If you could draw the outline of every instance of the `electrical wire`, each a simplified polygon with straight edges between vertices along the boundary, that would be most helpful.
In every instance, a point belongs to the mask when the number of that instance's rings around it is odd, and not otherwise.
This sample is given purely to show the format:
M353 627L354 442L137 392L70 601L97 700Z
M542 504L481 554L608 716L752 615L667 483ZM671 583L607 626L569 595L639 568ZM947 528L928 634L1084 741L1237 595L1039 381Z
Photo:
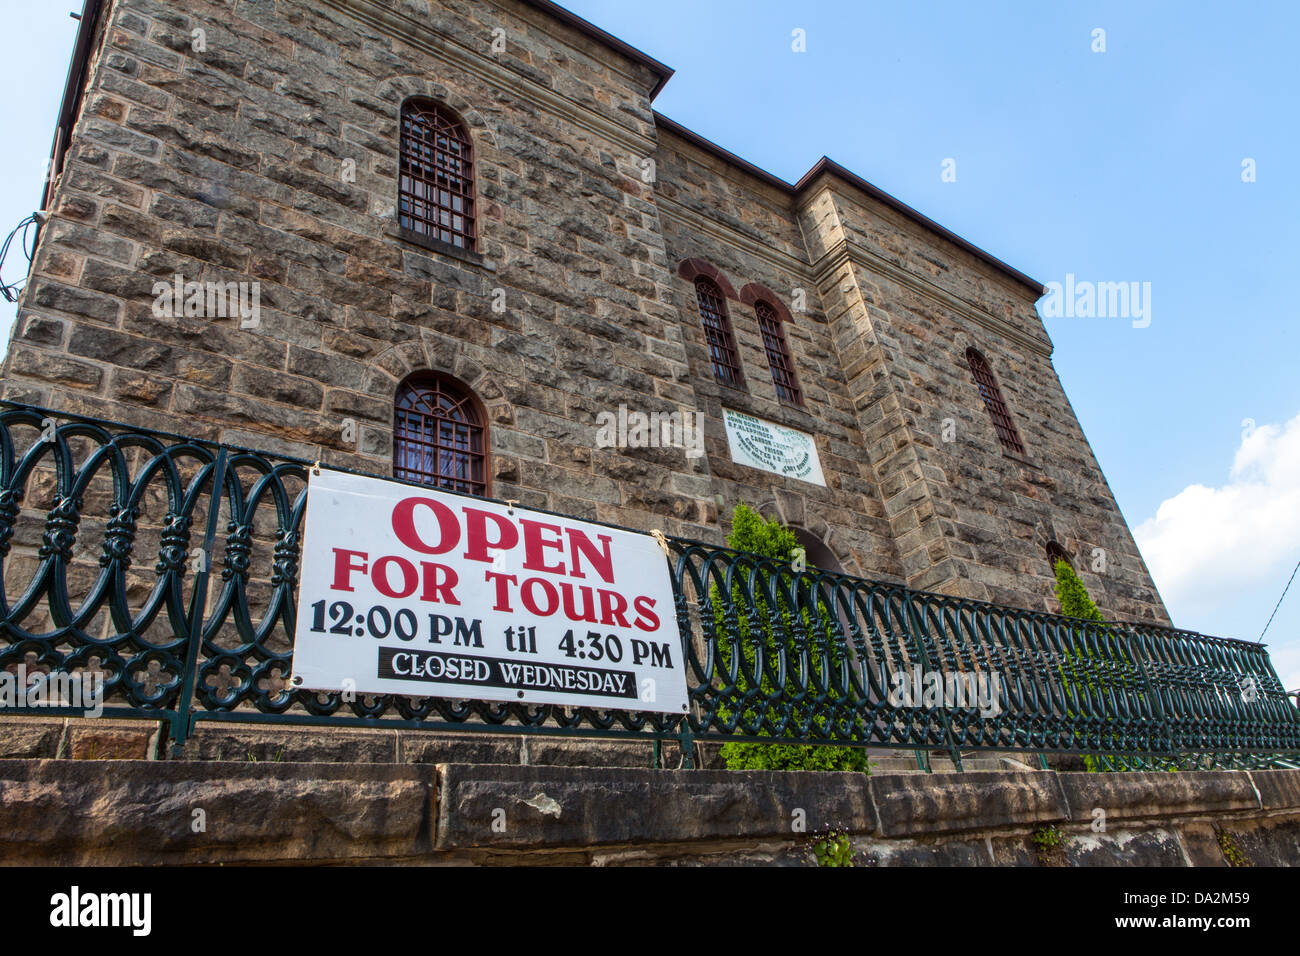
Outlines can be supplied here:
M1300 568L1300 562L1298 562L1272 613L1257 643L1262 643L1265 634L1272 623L1282 602L1286 595Z
M13 241L21 232L21 244L29 269L34 254L36 235L40 225L37 215L33 214L23 219L11 232L0 247L0 295L8 302L16 302L23 288L24 280L12 283L4 283L2 276L3 267Z

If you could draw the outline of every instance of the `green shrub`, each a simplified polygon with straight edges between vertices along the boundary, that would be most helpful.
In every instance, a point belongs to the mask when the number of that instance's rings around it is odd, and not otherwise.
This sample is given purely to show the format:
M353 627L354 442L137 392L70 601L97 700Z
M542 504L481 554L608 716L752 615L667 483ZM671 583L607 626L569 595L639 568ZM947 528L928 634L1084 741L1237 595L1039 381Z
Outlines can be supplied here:
M812 848L816 862L819 867L855 867L855 861L851 838L847 831L832 827L823 833L815 834L812 841Z
M723 745L721 752L728 769L796 771L832 771L869 772L869 762L866 752L861 748L827 745L796 745L731 742Z
M1104 623L1104 618L1089 594L1086 587L1068 562L1058 559L1054 566L1056 582L1055 592L1060 603L1063 616ZM1071 671L1082 671L1086 673L1092 669L1090 661L1093 655L1090 651L1085 650L1072 655L1066 652ZM1090 692L1100 690L1086 675L1082 682L1072 682L1061 673L1066 686L1078 690L1085 687ZM1086 771L1091 772L1100 772L1108 768L1096 757L1088 753L1084 758ZM1128 762L1122 757L1111 757L1108 762L1121 767ZM1083 644L1083 635L1079 634L1079 641Z
M864 749L850 747L730 742L720 750L728 769L847 771L868 772L868 760ZM754 668L756 646L761 642L768 660L781 649L768 603L756 594L749 612L740 584L733 586L733 604L737 609L735 621L740 647L733 647L719 588L715 583L710 589L720 663L731 664L738 651L745 668ZM731 534L727 538L728 547L785 564L791 563L800 544L793 532L776 521L769 521L742 503L734 510ZM796 611L807 634L821 630L829 640L834 636L834 623L828 608L819 601L815 618L807 607ZM737 685L741 693L755 690L764 695L771 695L776 688L765 668L755 689L742 674ZM778 614L783 634L791 636L794 620L790 607L781 607ZM817 641L810 641L809 653L814 670L821 666L823 653ZM831 658L824 663L833 670L841 665L836 641L828 640ZM767 581L760 575L755 592L761 592ZM824 726L825 717L813 717L814 726ZM744 716L752 720L758 712L746 708Z
M1040 865L1049 866L1062 866L1066 864L1067 860L1065 848L1066 841L1065 834L1056 826L1042 826L1033 831L1031 838Z
M1101 622L1104 618L1088 593L1086 587L1070 565L1064 559L1058 559L1054 566L1056 582L1055 592L1062 609L1061 613L1065 616Z

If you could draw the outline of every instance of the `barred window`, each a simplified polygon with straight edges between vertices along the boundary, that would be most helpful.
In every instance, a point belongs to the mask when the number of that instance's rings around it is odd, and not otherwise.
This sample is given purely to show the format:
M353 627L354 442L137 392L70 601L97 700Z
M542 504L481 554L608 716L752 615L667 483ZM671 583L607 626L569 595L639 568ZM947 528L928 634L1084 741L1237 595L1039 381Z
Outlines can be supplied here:
M400 152L399 223L404 229L472 251L475 246L474 178L471 140L460 121L442 105L431 101L409 101L402 108Z
M1002 446L1007 452L1023 457L1026 452L996 380L984 356L975 348L967 348L966 357Z
M786 338L782 321L775 308L768 303L760 300L754 305L767 358L779 400L784 403L802 407L803 399L796 377L792 357Z
M708 278L701 276L695 282L698 304L715 378L722 384L738 388L743 387L743 379L738 352L728 316L724 298L717 284Z
M394 439L394 477L447 490L486 496L488 492L487 466L488 462L486 417L476 396L453 379L434 373L416 373L399 386L395 402Z

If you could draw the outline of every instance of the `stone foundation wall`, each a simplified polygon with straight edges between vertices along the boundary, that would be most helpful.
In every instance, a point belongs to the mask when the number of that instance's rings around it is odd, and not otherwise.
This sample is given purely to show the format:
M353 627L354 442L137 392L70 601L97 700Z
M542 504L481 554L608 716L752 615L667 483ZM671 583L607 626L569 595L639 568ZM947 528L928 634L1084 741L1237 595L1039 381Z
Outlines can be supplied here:
M282 862L633 865L813 865L810 835L832 826L850 833L857 866L960 865L1185 866L1300 864L1300 771L1153 774L1007 773L863 776L850 774L653 770L508 766L27 760L0 761L0 861L6 864L115 865Z

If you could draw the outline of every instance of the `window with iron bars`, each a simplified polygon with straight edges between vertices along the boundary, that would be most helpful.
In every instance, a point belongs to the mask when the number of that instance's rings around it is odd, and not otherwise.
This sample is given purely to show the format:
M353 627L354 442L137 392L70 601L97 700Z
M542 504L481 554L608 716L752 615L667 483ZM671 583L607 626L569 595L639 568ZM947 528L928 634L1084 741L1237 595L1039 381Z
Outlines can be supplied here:
M399 387L395 403L394 436L394 477L447 490L486 496L488 492L488 463L486 418L476 397L469 391L443 376L430 373L409 379Z
M781 319L774 307L763 301L755 303L755 310L778 398L782 403L803 407L803 397L795 374L793 361Z
M472 143L462 124L442 105L428 101L411 101L402 110L400 150L399 223L404 229L471 251L475 248L475 211Z
M1024 447L996 380L984 356L975 348L968 348L966 352L967 361L976 381L985 405L1004 450L1021 458L1025 455Z
M698 304L715 378L722 384L737 388L744 388L744 383L739 356L723 296L716 283L706 277L698 277L695 283Z

